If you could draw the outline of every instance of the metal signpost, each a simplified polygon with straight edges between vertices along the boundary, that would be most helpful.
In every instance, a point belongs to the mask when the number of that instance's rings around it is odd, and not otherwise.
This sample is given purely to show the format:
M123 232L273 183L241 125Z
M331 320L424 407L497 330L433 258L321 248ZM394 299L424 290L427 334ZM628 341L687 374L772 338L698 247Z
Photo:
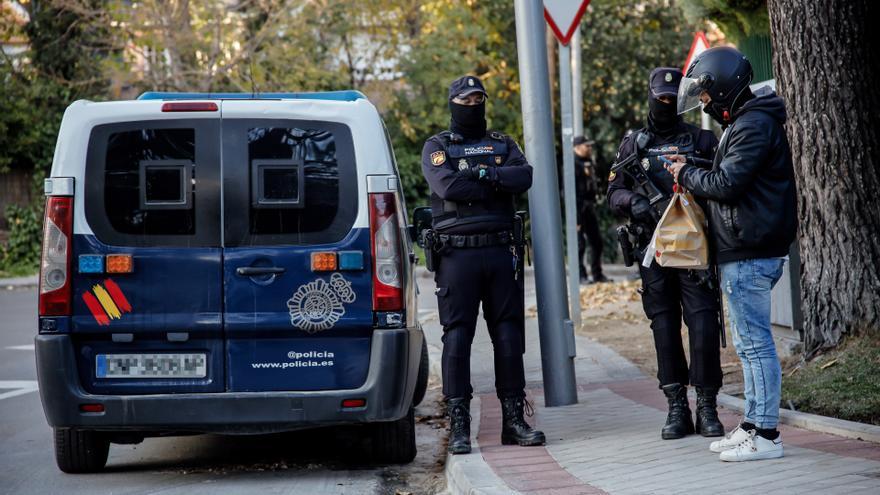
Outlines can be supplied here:
M567 0L544 0L544 14L558 41L561 130L561 152L563 159L563 179L568 268L568 287L570 312L575 329L581 328L580 279L580 263L577 238L577 199L576 195L573 144L574 131L573 127L572 68L572 59L569 43L577 31L582 16L590 0L575 1ZM576 97L580 101L582 97L579 91Z
M573 360L575 354L573 330L565 301L564 271L561 260L561 221L558 206L559 200L554 148L553 127L551 116L548 68L544 34L545 30L540 0L515 0L515 14L518 60L520 77L525 153L528 160L535 168L533 185L529 192L532 237L534 244L535 270L545 403L548 407L568 405L578 402Z
M582 60L581 47L581 32L580 27L576 28L571 40L571 68L573 80L572 88L573 96L573 102L572 106L573 116L573 127L575 136L584 135L583 108Z
M569 299L571 317L575 329L581 328L580 281L579 270L580 262L578 248L576 214L577 204L574 163L573 146L571 57L569 47L560 43L558 48L561 128L561 150L563 165L562 170L563 178L565 217Z

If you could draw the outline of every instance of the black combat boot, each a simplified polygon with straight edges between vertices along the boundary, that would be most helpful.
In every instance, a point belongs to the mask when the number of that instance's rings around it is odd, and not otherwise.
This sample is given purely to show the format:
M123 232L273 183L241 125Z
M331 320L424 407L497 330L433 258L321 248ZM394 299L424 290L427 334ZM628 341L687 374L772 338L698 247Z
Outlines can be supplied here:
M450 419L450 436L448 446L448 451L453 454L466 454L471 452L470 433L470 421L469 406L470 400L463 398L451 398L447 400L447 413Z
M725 431L723 426L718 417L716 400L718 389L714 388L697 387L696 418L696 431L704 437L719 437L724 435Z
M662 387L663 393L667 396L669 410L666 422L662 429L661 435L663 439L678 439L695 432L687 397L687 387L680 384L677 383L668 385Z
M530 425L524 420L524 408L527 406L531 412L532 406L523 397L506 397L501 399L502 412L503 416L502 434L501 439L503 445L537 446L545 444L545 435L540 431L532 429Z

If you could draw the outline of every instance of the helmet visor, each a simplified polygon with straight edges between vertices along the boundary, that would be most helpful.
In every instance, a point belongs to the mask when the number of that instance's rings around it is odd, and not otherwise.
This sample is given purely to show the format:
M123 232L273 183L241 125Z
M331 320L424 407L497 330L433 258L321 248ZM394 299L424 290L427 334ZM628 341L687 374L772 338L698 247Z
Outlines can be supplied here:
M680 82L678 90L677 103L677 113L682 114L700 106L701 102L700 95L703 91L697 79L687 77L683 77Z

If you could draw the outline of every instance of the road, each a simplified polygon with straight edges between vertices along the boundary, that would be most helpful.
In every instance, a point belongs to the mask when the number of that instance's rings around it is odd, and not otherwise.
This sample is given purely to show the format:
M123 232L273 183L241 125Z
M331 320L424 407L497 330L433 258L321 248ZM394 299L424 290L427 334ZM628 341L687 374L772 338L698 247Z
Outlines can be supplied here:
M258 492L262 494L394 494L397 490L418 493L433 493L442 487L445 431L442 420L438 420L438 388L433 384L422 406L416 410L419 455L412 464L404 466L374 466L366 459L357 430L340 428L260 436L230 436L208 435L147 439L139 445L112 445L106 472L87 475L66 475L56 468L53 451L52 432L46 422L37 390L33 345L36 323L36 288L12 289L0 288L0 444L0 494L55 493L104 493L137 494L150 493L225 494Z

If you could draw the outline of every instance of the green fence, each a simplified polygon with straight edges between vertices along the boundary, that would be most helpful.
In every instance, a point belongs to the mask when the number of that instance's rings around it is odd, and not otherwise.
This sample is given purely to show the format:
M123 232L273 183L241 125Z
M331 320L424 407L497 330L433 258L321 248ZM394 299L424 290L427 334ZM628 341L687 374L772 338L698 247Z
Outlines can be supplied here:
M754 74L753 82L759 82L774 79L772 65L772 47L769 35L754 35L744 38L738 45L739 50L747 56L753 68Z

